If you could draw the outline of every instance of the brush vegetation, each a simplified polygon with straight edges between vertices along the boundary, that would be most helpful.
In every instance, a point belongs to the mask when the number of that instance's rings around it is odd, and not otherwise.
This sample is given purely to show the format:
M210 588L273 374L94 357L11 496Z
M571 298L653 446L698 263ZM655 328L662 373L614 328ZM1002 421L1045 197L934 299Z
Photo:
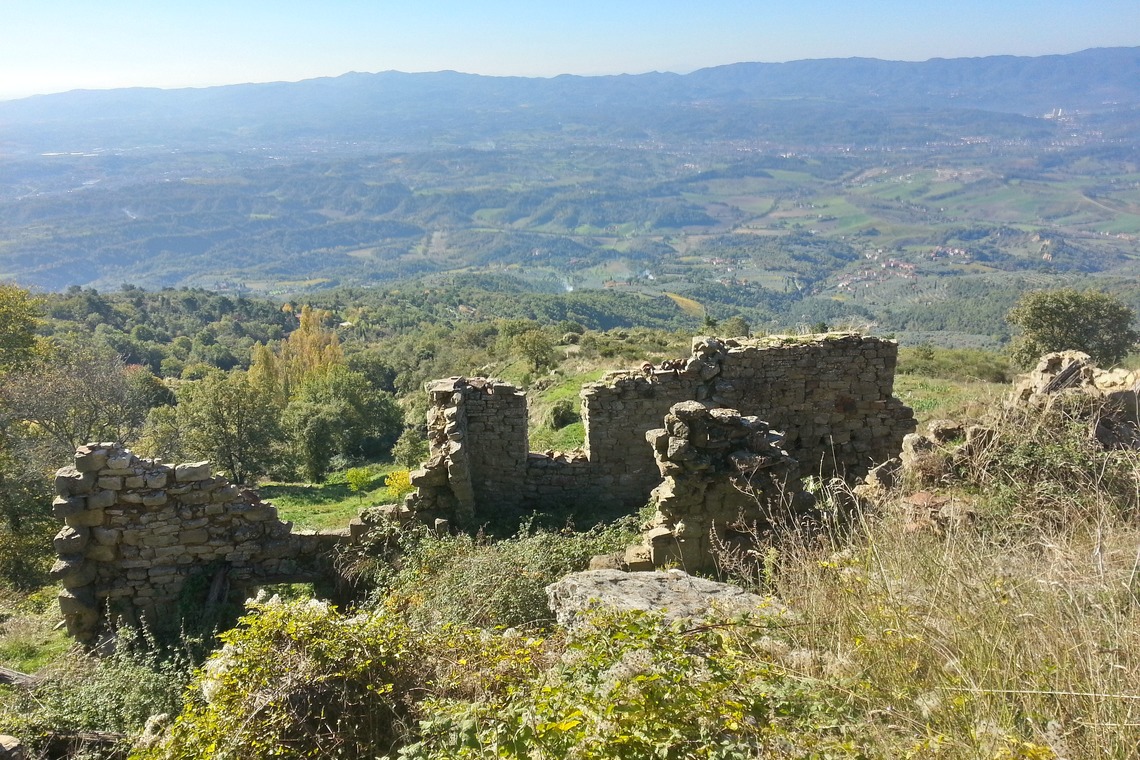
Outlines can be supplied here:
M546 612L543 585L632 539L634 523L580 533L542 528L532 519L508 539L436 536L425 529L392 529L365 552L343 560L373 592L357 608L343 612L316 600L259 599L196 670L172 669L170 657L125 655L92 665L84 658L61 658L50 668L53 698L38 705L12 692L5 700L5 725L24 728L62 721L58 705L119 678L135 686L60 725L73 725L97 707L139 758L303 756L421 758L758 758L763 757L1128 758L1140 751L1135 726L1140 719L1140 527L1137 523L1140 459L1135 452L1104 451L1090 441L1084 417L1061 409L1031 416L994 408L992 440L962 456L947 453L919 474L924 480L857 506L841 483L814 485L833 518L823 530L787 525L762 538L760 552L722 557L722 577L776 597L790 609L784 616L667 624L652 614L599 614L580 628L561 630ZM132 694L155 688L153 678L165 679L167 700L190 679L180 707L142 739L145 711L133 708ZM953 519L932 519L906 497L918 486L955 506Z

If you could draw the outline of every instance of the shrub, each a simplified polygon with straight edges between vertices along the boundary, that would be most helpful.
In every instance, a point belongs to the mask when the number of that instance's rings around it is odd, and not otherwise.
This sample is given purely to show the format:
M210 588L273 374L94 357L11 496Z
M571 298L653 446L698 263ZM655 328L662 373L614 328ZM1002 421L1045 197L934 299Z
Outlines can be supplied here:
M412 622L427 626L447 623L483 627L532 625L545 626L552 622L544 588L567 573L587 567L590 557L624 548L635 540L633 520L580 533L539 530L532 533L525 522L518 536L494 542L483 536L437 536L422 528L411 527L374 537L372 552L380 561L370 567L382 590L407 607Z
M0 708L0 722L9 733L17 734L37 753L61 737L74 736L86 732L121 734L126 745L141 732L148 718L156 713L176 713L190 673L190 661L176 652L160 650L151 637L121 630L113 654L102 659L90 655L78 654L40 675L43 680L31 690L14 692ZM82 738L77 738L74 744L82 744ZM121 753L123 746L111 749Z
M421 741L404 749L401 756L417 760L496 757L501 758L729 758L811 756L860 757L859 747L846 738L856 720L846 694L772 661L770 630L749 620L715 620L702 624L664 624L659 616L631 612L596 615L590 624L571 630L560 662L511 689L480 701L435 699L425 703Z
M405 736L409 706L405 699L427 654L406 623L384 614L346 618L324 603L313 601L289 604L273 600L254 603L238 627L221 635L224 645L199 672L167 739L156 747L137 749L135 758L262 757L271 756L360 758L386 753Z
M389 498L398 499L416 489L410 482L410 474L408 470L397 470L389 473L385 478L384 484L389 491Z

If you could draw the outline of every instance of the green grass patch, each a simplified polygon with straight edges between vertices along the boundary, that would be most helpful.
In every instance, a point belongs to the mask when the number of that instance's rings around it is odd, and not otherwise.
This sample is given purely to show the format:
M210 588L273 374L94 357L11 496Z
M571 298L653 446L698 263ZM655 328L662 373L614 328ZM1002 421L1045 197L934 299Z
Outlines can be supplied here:
M531 430L529 437L531 451L544 451L548 450L565 451L581 448L584 444L585 430L582 422L576 422L556 430L545 427L539 427Z
M260 486L257 490L263 499L271 502L277 507L280 518L294 523L296 529L307 530L321 530L345 527L365 507L399 501L399 495L384 485L384 476L403 469L397 464L370 465L375 472L374 487L355 493L350 489L343 472L331 474L325 483L284 483L272 482Z
M50 586L25 596L13 594L0 599L0 665L25 673L35 673L58 659L71 648L73 643L62 630L54 629L60 617L56 601L57 586Z
M920 425L934 419L947 418L976 417L989 404L1009 391L1009 386L1004 384L948 380L914 375L898 375L895 382L894 395L911 407Z

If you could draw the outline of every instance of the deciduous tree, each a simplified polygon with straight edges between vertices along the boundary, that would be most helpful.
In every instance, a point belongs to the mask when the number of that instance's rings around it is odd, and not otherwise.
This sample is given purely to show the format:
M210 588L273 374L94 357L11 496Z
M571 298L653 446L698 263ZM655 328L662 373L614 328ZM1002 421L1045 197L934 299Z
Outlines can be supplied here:
M236 482L250 483L268 472L276 458L277 444L280 438L280 409L270 394L250 382L246 372L237 371L229 373L215 372L196 382L185 384L178 393L178 415L183 445L190 453L211 460Z

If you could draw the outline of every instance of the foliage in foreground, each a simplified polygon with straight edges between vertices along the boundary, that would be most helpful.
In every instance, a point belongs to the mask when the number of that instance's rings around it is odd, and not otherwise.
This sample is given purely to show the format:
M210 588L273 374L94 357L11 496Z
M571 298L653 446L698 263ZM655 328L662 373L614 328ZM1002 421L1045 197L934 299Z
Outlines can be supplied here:
M188 661L177 653L157 648L153 639L123 631L115 653L105 657L74 653L40 674L41 682L30 690L13 690L0 700L0 722L8 733L17 735L32 751L39 752L62 737L73 736L73 748L82 747L84 732L118 735L127 743L137 736L150 716L162 713L176 713L190 673Z

